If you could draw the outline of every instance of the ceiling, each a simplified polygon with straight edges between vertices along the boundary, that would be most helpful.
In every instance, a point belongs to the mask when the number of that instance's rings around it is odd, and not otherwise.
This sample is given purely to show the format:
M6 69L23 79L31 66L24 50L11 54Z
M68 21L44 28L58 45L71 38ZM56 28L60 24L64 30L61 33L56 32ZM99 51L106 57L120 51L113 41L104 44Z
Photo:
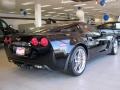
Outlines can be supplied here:
M79 6L83 7L83 11L84 10L86 15L89 15L97 17L101 17L105 11L111 15L115 16L119 16L120 14L120 0L108 0L112 2L109 2L104 6L103 7L98 4L96 4L96 0L85 2L71 2L67 3L64 1L71 1L69 0L37 0L41 3L42 7L42 16L47 18L51 17L49 18L59 18L57 17L65 18L72 17L70 18L75 19L76 17L76 13L75 15L78 6ZM20 9L26 9L29 15L34 15L34 6L35 0L0 0L0 13L13 14L20 14Z

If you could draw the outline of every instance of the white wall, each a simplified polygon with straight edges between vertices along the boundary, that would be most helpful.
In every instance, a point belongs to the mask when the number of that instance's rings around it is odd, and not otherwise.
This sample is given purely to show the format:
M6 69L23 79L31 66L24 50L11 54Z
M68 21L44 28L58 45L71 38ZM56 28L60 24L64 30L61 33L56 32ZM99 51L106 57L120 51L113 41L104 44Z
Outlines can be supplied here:
M12 26L16 29L18 29L18 25L21 24L34 23L34 20L28 20L24 19L5 19L3 18L3 20L4 20L10 25L14 25ZM31 15L25 16L13 14L6 14L0 13L0 17L11 17L12 18L12 17L15 18L14 17L18 18L16 17L21 18L34 18L34 16L29 16Z
M13 26L13 28L18 29L18 25L23 24L34 23L34 20L30 20L18 19L2 19L5 20L8 24Z

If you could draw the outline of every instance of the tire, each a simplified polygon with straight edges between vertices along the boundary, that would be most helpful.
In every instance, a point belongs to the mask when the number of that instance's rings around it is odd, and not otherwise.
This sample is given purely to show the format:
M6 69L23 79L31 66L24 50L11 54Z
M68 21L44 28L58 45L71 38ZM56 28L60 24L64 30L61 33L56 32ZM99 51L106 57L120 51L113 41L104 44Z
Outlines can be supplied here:
M87 55L85 48L81 46L77 46L73 51L69 59L68 68L67 69L69 74L73 75L74 76L78 76L82 74L85 69L86 65Z
M116 55L118 52L118 40L116 38L113 43L113 45L111 51L111 55Z

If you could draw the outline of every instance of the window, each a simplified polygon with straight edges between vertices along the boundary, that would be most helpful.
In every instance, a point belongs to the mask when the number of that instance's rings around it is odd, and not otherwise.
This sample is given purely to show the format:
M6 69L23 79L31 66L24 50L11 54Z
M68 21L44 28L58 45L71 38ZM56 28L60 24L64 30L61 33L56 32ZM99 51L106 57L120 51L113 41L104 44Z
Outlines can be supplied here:
M106 23L108 24L104 24L100 26L100 29L113 29L114 28L114 24L110 23Z
M120 23L116 23L116 29L120 29Z
M3 33L0 29L0 35L3 35Z
M3 21L1 21L2 26L3 28L7 28L7 24Z

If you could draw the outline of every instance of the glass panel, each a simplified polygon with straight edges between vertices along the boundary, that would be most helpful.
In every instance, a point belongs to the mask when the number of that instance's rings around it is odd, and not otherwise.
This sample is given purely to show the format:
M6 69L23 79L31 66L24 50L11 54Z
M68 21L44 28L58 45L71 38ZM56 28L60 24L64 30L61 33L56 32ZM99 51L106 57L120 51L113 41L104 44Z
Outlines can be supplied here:
M120 23L116 23L116 29L120 29Z
M2 27L4 28L8 28L7 27L6 23L2 22L0 23L2 23Z
M3 33L0 29L0 35L3 35Z

